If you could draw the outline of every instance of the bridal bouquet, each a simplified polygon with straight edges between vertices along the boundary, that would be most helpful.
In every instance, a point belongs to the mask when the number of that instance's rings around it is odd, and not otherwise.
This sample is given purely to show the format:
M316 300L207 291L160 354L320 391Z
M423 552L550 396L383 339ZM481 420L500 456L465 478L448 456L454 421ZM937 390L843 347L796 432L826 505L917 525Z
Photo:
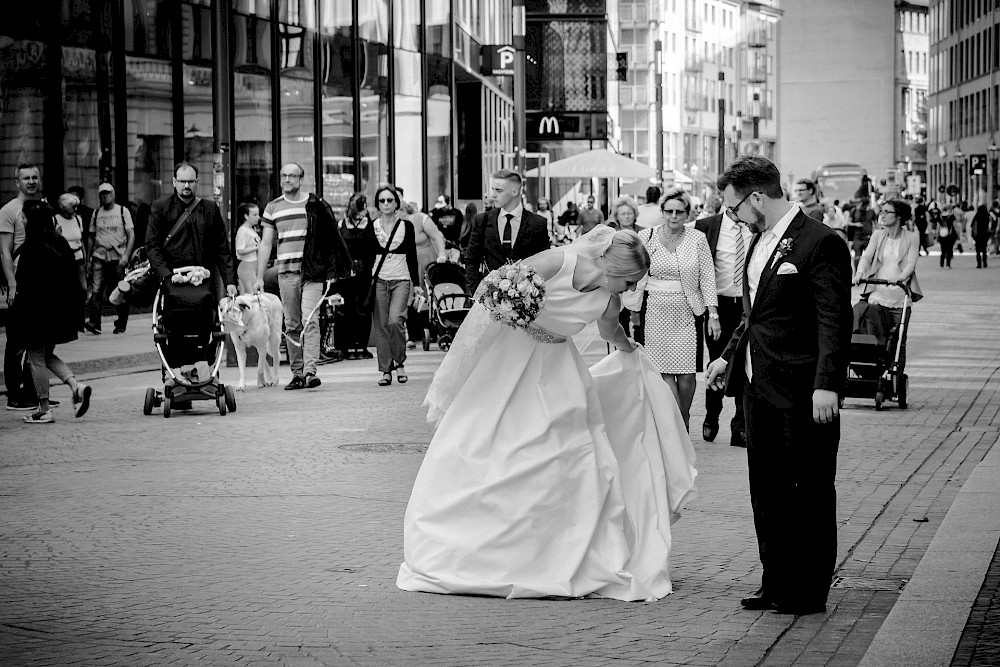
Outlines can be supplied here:
M510 263L490 272L484 279L475 294L475 300L481 303L491 318L498 322L517 328L525 328L535 319L545 303L545 290L544 281L533 267L519 263Z

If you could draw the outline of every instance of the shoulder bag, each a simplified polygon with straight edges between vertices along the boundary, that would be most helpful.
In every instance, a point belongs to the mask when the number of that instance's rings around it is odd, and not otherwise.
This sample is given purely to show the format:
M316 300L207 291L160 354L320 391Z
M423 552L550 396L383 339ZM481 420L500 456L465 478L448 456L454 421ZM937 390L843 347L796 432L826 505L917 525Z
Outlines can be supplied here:
M390 251L391 243L402 219L397 218L396 222L392 229L381 257L372 276L372 283L365 298L358 306L358 311L363 314L368 314L373 311L375 303L375 295L378 275Z

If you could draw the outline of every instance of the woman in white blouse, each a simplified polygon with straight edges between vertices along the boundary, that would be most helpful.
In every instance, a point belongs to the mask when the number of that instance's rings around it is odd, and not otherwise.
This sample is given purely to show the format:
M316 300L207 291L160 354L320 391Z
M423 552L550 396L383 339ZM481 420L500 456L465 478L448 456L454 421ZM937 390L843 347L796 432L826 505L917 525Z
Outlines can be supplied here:
M383 377L377 382L381 386L389 386L392 382L392 370L396 371L398 383L405 383L408 379L404 366L406 358L406 327L407 307L419 280L414 228L412 223L400 215L401 199L395 186L380 183L373 195L380 215L366 229L366 239L375 257L373 272L375 302L372 314L372 323L376 343L378 367Z
M239 263L237 270L240 294L250 294L256 280L257 262L257 253L261 240L256 228L260 220L259 206L252 203L244 203L239 206L237 212L237 219L240 223L235 240L235 250Z

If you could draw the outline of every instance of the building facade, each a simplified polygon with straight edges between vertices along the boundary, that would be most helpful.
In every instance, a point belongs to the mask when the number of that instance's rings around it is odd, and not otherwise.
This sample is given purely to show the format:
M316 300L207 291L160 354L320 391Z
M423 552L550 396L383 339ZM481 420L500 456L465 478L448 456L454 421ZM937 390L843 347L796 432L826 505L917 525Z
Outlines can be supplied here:
M778 26L779 38L778 66L780 105L778 117L778 164L787 179L809 177L820 165L832 163L854 163L865 169L876 183L898 160L899 133L894 131L897 108L897 21L894 3L889 0L838 0L796 0L783 4L784 14Z
M45 192L54 196L73 184L84 186L91 207L101 180L115 184L118 200L144 204L172 192L172 167L178 161L189 161L200 169L198 196L217 199L227 209L242 201L266 202L279 192L276 176L282 163L299 162L306 174L302 187L323 196L340 212L353 192L372 193L378 182L394 182L405 189L405 197L424 206L442 193L456 198L456 163L460 156L479 160L472 172L477 200L486 186L481 167L510 150L510 89L500 79L479 74L480 44L509 39L512 0L40 0L8 6L0 31L0 174L0 199L14 195L13 172L20 162L41 165Z
M773 159L776 149L777 59L777 32L774 27L782 14L777 2L743 2L736 0L625 0L619 4L618 50L628 53L627 81L619 86L618 105L620 151L656 168L660 159L664 185L681 185L701 197L711 193L720 170L740 153L759 153ZM657 103L656 70L660 67L662 104ZM662 131L662 153L660 157L657 133ZM636 194L641 194L646 184L637 185ZM720 125L720 99L724 105ZM720 161L720 136L722 145L722 165Z
M1000 103L1000 79L996 76L1000 66L1000 14L996 2L965 0L931 0L929 10L930 44L930 85L928 107L928 194L942 202L989 203L998 196L997 181L997 150L998 110Z

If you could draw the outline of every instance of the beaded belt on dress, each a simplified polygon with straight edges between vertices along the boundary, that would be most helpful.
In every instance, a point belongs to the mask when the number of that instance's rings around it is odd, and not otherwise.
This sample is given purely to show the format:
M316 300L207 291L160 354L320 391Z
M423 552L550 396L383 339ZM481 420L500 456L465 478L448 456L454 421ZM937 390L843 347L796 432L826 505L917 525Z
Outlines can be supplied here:
M522 330L537 341L543 343L562 343L568 341L567 337L558 335L547 330L532 324L527 324Z
M644 288L646 291L667 292L683 292L681 281L677 280L667 280L648 277Z

